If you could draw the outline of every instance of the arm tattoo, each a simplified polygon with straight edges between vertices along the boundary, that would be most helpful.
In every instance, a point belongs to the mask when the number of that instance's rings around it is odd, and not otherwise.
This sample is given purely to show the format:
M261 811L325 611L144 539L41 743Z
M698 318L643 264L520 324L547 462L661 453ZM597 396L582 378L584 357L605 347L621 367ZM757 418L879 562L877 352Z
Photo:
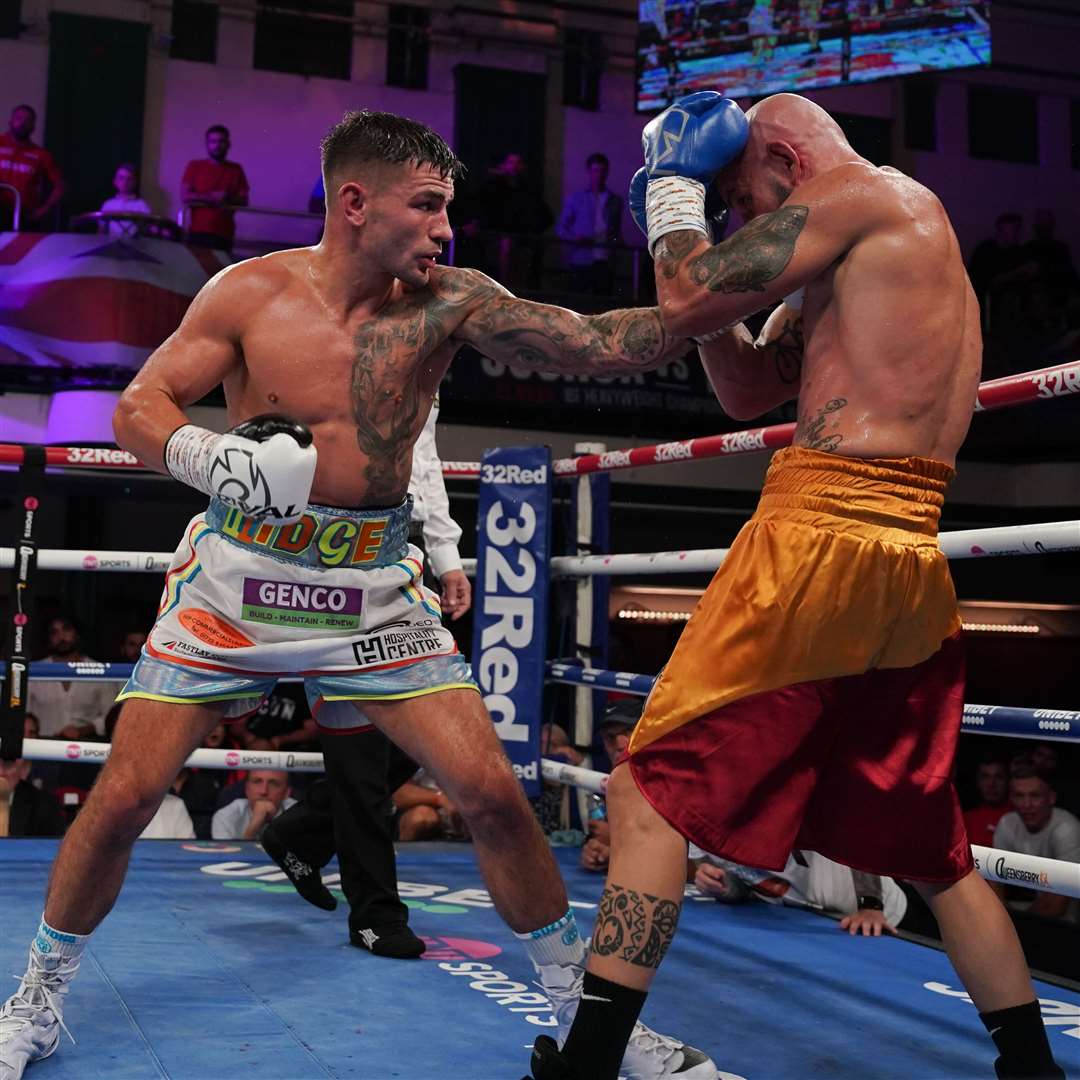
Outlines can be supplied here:
M725 241L709 248L689 261L687 268L691 282L712 292L729 293L763 292L768 283L778 277L790 262L798 239L807 221L809 208L804 206L785 206L773 212L754 219Z
M795 444L811 449L826 452L834 452L843 440L843 436L836 431L825 435L826 418L840 410L848 404L847 399L834 397L821 408L813 419L807 420L800 418L796 432ZM839 428L839 419L830 424L832 428Z
M523 301L509 295L493 295L469 315L460 335L481 352L521 369L588 374L612 374L653 369L681 356L690 348L682 338L674 338L664 330L657 308L625 309L587 317L566 309Z
M659 243L655 257L655 264L664 278L669 280L676 277L687 254L701 243L703 239L708 239L698 230L683 230L665 235Z
M672 900L630 890L610 882L606 887L600 903L593 939L593 951L600 956L613 956L634 965L654 969L659 966L673 938L680 913L680 905Z
M792 320L786 320L779 334L769 343L768 348L772 353L780 381L788 385L800 382L804 347L804 336L801 316Z

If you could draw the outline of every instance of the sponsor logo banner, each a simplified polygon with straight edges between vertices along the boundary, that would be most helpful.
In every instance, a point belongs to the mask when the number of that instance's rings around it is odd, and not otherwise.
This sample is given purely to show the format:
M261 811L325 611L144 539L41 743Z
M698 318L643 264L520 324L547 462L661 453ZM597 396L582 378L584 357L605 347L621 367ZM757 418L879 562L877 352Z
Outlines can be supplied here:
M397 661L428 656L450 651L452 640L448 632L441 627L434 626L380 632L351 643L358 667L379 666Z
M481 465L477 580L479 601L474 616L473 673L516 773L530 797L540 793L539 734L544 678L549 580L551 496L550 491L551 459L547 447L488 450Z
M359 630L362 608L363 590L349 587L332 587L319 584L307 584L250 578L245 578L243 585L242 617L246 620L272 624L308 628L346 630Z

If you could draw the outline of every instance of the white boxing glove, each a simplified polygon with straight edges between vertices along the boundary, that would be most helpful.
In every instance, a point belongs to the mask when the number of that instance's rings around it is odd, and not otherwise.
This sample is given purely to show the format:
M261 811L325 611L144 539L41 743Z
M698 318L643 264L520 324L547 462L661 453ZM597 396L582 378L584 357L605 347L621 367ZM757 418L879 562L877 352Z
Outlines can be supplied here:
M278 414L266 414L248 420L223 435L190 424L180 427L169 437L164 454L166 468L174 478L255 518L263 519L272 524L287 524L298 520L308 503L317 463L317 453L310 430L300 422Z

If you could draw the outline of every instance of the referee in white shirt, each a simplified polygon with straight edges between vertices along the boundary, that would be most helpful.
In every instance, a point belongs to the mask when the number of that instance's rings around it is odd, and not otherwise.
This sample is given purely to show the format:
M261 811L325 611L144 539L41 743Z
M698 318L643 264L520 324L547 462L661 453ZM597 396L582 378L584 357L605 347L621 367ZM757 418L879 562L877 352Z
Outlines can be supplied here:
M408 927L408 909L398 896L393 837L393 806L390 794L414 775L419 766L374 727L343 735L319 729L327 778L310 786L304 800L268 824L260 838L265 849L307 901L330 911L337 902L321 880L320 870L337 852L341 874L341 886L350 907L349 924L350 942L384 957L415 958L426 946ZM425 548L427 567L438 582L444 616L456 621L471 607L471 586L462 569L458 546L462 529L452 520L434 433L440 404L437 398L414 450L409 491L413 497L412 540Z

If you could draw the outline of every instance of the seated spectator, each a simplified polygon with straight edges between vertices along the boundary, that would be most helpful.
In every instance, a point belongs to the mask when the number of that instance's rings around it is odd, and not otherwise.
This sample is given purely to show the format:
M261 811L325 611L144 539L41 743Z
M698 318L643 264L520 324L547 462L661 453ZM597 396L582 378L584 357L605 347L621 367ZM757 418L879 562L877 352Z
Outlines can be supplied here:
M963 814L968 837L972 843L989 846L993 844L994 831L1001 817L1010 810L1008 774L1004 762L996 758L978 763L976 774L976 784L979 795L979 803Z
M448 798L438 787L434 780L421 768L411 780L406 782L393 792L392 800L397 812L397 840L408 841L443 839L468 839L467 831L462 818Z
M30 105L18 105L11 114L8 131L0 136L0 182L18 190L21 203L19 228L25 231L46 231L51 224L51 213L63 198L66 187L63 177L51 153L34 142L31 137L36 125L36 112ZM0 190L0 232L13 227L14 199L9 191Z
M606 754L614 767L628 747L631 734L643 711L645 698L626 698L617 701L608 707L598 727L598 731ZM581 852L580 864L583 869L599 872L606 871L610 857L610 827L606 817L606 809L601 804L589 816L589 836Z
M118 166L113 179L115 194L104 201L100 209L105 212L139 213L149 215L153 213L148 203L138 195L138 172L134 165L126 162ZM112 237L135 237L140 235L140 223L136 221L117 220L102 224L102 231L107 231Z
M113 683L78 680L31 681L28 696L28 706L40 720L41 737L74 740L92 738L103 733L105 716L112 705L119 688ZM48 653L42 659L47 662L58 663L96 662L82 652L80 632L72 618L60 614L49 622L47 631Z
M556 781L544 780L541 794L532 800L533 807L545 835L557 838L554 842L578 847L584 837L584 824L588 819L590 797L588 793ZM581 767L589 767L589 758L572 744L566 731L560 725L547 723L541 726L540 743L540 756Z
M142 649L147 639L147 633L143 630L127 630L121 638L118 660L122 663L137 663L141 655Z
M1012 771L1009 788L1010 801L1014 809L1002 817L995 830L993 846L1000 849L1080 864L1080 818L1055 806L1057 799L1055 789L1028 763L1021 762ZM1010 906L1019 907L1035 914L1053 917L1076 917L1077 903L1066 897L1039 891L1030 905L1026 899L1011 902ZM997 892L1004 894L1003 886L991 883Z
M1038 266L1039 279L1046 287L1054 304L1060 306L1064 305L1069 295L1080 289L1080 283L1068 245L1055 237L1056 223L1055 215L1049 209L1036 210L1032 220L1033 239L1024 246L1025 255Z
M576 292L611 295L614 286L613 253L610 247L621 240L622 198L608 190L609 161L603 153L592 153L585 161L587 184L586 189L569 194L564 203L556 229L557 234L567 247L564 253L566 264L571 270L570 288Z
M188 243L231 251L235 230L235 214L232 207L248 205L250 188L241 164L226 160L231 145L229 129L222 125L212 125L205 133L207 157L187 162L181 181L181 197L183 204L191 208Z
M192 820L182 799L171 793L167 793L157 812L140 835L140 839L186 840L195 839L196 835Z
M31 762L22 758L10 762L0 758L0 837L59 837L64 833L66 823L56 798L48 791L39 789L30 782ZM24 723L24 738L36 738L36 719L27 714Z
M211 837L216 840L255 840L268 822L295 804L296 800L289 796L289 778L287 772L268 769L258 769L248 773L244 786L244 796L234 800L216 812L212 818Z
M792 853L781 873L755 869L709 854L691 845L687 878L703 893L725 903L738 903L756 899L768 903L807 907L842 917L839 928L853 935L879 936L883 933L894 933L907 911L907 897L894 880L856 871L809 851Z

